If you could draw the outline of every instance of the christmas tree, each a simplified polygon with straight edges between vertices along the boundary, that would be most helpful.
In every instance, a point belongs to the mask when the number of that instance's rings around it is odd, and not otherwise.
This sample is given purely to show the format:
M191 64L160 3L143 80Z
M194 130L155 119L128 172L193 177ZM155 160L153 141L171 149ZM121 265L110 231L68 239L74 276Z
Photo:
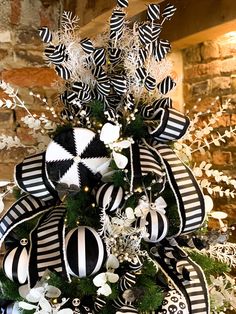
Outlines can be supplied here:
M6 247L0 281L2 313L178 313L210 313L208 283L214 281L214 276L229 271L229 266L234 266L235 246L226 245L221 253L213 253L211 235L206 226L207 211L212 209L211 198L204 195L189 166L177 156L174 143L184 137L191 124L187 116L173 108L169 94L176 84L171 76L171 65L165 56L172 50L169 41L160 37L165 22L170 21L177 8L170 4L161 9L158 4L147 5L147 21L130 25L125 21L127 0L118 0L109 22L109 29L95 39L80 38L77 18L67 11L62 15L62 25L58 32L52 32L46 27L39 29L39 35L45 44L44 54L49 65L53 67L61 79L58 102L62 108L59 121L55 124L45 118L42 123L46 124L51 140L45 149L27 157L15 169L15 181L20 191L18 199L4 214L0 223L0 241ZM15 103L25 106L6 82L1 82L1 87ZM37 119L29 114L26 123L37 123ZM230 276L221 279L234 286ZM202 251L211 252L211 256L203 255ZM215 245L220 243L218 232ZM214 218L223 219L219 215Z

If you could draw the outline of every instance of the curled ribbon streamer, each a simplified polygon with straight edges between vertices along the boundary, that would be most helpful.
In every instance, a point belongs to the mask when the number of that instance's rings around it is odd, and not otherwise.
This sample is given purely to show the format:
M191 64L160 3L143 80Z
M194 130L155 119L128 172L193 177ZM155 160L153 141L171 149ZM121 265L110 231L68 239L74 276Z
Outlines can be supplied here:
M50 201L46 202L35 197L30 195L25 195L17 200L8 210L3 216L0 220L0 247L4 240L11 230L17 226L25 221L32 219L42 213L49 210L52 205L54 205L54 201Z
M65 264L64 239L64 231L65 233L64 221L66 209L62 207L54 207L53 210L47 213L40 219L36 228L32 231L30 235L31 244L29 263L29 281L31 288L35 285L38 279L42 277L47 268L50 268L61 274L66 276L68 280L69 278ZM54 249L51 249L53 245Z
M23 162L19 164L15 167L15 180L18 186L24 191L28 193L45 201L55 200L58 199L58 195L53 185L48 181L45 169L45 152L34 155L25 158Z
M150 252L157 262L162 270L168 278L172 283L175 288L184 296L187 302L188 308L189 313L194 314L210 314L210 308L209 295L205 276L203 270L194 262L187 255L180 247L176 245L172 245L166 240L163 241L163 246L159 247L152 247Z

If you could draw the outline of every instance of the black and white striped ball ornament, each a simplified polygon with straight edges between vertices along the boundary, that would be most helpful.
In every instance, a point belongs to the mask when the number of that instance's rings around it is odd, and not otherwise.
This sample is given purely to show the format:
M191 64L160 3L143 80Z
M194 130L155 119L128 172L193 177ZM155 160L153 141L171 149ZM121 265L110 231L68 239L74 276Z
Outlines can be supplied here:
M138 311L134 306L130 305L125 305L121 307L116 313L117 314L132 314L136 313L138 314Z
M80 227L71 230L66 236L65 240L66 254L68 266L68 270L70 275L82 278L87 276L92 275L99 271L103 263L105 254L104 247L103 243L99 235L93 228L85 226L78 226Z
M28 249L26 245L28 242L25 238L20 241L21 245L7 251L4 257L3 264L3 269L5 274L10 280L20 284L24 284L27 282L28 276L28 270L29 258Z
M148 236L143 238L147 242L154 243L159 242L165 238L167 234L168 230L168 221L166 215L162 213L155 210L150 210L143 216L138 218L136 223L137 227L142 228L146 228L146 232L148 233Z
M112 184L112 183L106 183L102 185L101 185L96 194L96 199L97 205L101 208L105 208L105 209L107 213L113 213L117 210L116 209L122 206L124 201L124 191L122 187L117 187Z
M21 314L22 312L22 308L21 310L18 304L18 302L13 302L15 303L10 303L10 304L3 308L4 307L0 307L0 313L7 314Z
M162 302L162 305L160 313L167 314L177 313L180 314L185 314L189 313L188 307L185 299L180 294L177 290L174 289L169 291Z

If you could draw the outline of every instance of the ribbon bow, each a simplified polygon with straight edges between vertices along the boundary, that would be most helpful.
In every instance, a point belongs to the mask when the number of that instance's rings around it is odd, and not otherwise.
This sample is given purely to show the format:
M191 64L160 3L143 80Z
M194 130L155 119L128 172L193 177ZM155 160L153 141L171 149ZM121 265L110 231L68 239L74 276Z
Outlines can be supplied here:
M167 206L166 202L165 201L161 196L157 198L154 202L149 202L149 201L146 196L143 196L143 197L139 199L139 203L136 207L134 211L135 211L135 215L138 217L142 217L146 215L150 210L154 210L163 214L165 214L165 209Z
M136 70L136 74L137 78L144 82L143 83L145 87L148 91L150 91L154 90L156 86L156 82L155 78L154 78L148 74L146 69L143 67L141 67Z

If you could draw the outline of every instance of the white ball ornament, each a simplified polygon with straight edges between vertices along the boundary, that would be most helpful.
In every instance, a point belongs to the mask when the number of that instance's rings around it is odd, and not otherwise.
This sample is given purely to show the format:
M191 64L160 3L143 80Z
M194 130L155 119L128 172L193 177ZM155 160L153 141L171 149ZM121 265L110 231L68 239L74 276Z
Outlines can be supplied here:
M4 257L3 264L3 269L6 276L7 277L11 280L20 284L24 284L27 282L28 276L28 271L29 257L28 250L26 246L27 242L22 239L21 241L21 245L12 249L8 250Z
M69 273L70 275L82 278L87 276L92 275L99 271L103 263L105 254L104 246L102 241L98 233L92 228L85 226L80 226L77 228L73 229L66 235L65 242L66 254Z

